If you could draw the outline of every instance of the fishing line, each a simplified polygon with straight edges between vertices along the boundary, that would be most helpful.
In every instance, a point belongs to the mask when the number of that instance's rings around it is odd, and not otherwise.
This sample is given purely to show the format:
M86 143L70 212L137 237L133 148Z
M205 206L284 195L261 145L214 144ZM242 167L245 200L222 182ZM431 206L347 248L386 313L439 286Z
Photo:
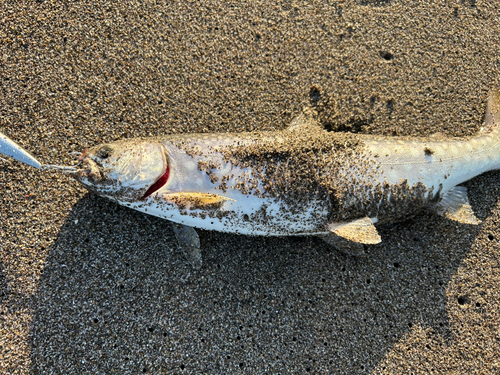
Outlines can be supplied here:
M73 173L79 171L79 168L77 168L81 163L81 162L73 166L64 166L47 164L41 165L41 170L53 170L62 172L67 173Z

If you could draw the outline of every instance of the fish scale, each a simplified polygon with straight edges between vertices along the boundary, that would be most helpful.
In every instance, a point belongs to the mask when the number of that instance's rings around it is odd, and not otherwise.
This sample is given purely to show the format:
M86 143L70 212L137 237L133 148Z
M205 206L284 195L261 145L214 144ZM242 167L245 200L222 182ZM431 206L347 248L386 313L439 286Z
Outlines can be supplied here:
M468 139L446 140L439 141L433 140L417 142L412 140L399 142L395 144L389 140L382 141L366 139L365 142L367 150L377 156L377 161L382 172L379 182L386 181L391 184L395 184L401 179L407 179L409 186L421 182L429 188L433 187L436 192L441 184L441 193L445 193L455 186L487 171L500 168L500 142L497 130L493 132Z

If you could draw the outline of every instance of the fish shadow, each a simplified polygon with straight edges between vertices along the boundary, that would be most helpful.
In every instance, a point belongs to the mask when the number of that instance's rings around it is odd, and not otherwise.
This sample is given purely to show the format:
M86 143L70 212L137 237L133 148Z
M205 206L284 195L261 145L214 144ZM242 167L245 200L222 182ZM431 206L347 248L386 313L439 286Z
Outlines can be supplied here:
M463 235L463 231L479 231L429 214L401 223L380 228L384 243L368 247L366 257L347 256L312 237L267 238L232 235L200 231L204 264L198 272L189 266L178 249L169 222L133 211L88 193L73 209L52 246L33 302L35 307L31 333L33 373L156 373L370 373L393 346L417 324L428 328L447 343L454 341L447 312L447 304L457 302L446 297L447 286L471 247L474 236ZM450 248L446 238L458 239L460 245Z

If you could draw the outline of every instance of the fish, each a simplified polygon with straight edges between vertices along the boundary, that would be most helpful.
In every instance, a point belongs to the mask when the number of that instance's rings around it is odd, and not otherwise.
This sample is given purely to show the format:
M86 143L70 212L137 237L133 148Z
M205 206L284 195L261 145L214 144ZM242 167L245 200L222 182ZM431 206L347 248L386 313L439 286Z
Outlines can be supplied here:
M500 168L500 90L494 89L488 99L484 126L475 136L465 138L415 137L387 137L372 135L328 132L319 123L314 109L306 108L285 130L268 132L176 134L153 138L122 140L85 149L79 157L81 168L71 175L89 190L132 209L171 221L180 248L193 267L200 268L202 264L198 229L257 236L313 235L353 255L362 255L365 246L380 243L381 238L375 225L403 220L426 209L464 224L480 225L469 202L466 187L459 184L485 172Z

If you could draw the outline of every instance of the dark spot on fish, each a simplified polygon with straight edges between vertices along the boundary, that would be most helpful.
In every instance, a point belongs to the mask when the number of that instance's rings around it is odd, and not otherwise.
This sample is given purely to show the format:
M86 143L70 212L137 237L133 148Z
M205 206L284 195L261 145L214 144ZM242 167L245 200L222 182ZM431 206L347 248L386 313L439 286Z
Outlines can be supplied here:
M219 181L219 177L214 173L210 173L209 176L209 180L210 178L211 183L215 184L216 183Z
M428 155L429 156L434 154L436 152L430 148L426 146L424 149L425 156L426 155Z

